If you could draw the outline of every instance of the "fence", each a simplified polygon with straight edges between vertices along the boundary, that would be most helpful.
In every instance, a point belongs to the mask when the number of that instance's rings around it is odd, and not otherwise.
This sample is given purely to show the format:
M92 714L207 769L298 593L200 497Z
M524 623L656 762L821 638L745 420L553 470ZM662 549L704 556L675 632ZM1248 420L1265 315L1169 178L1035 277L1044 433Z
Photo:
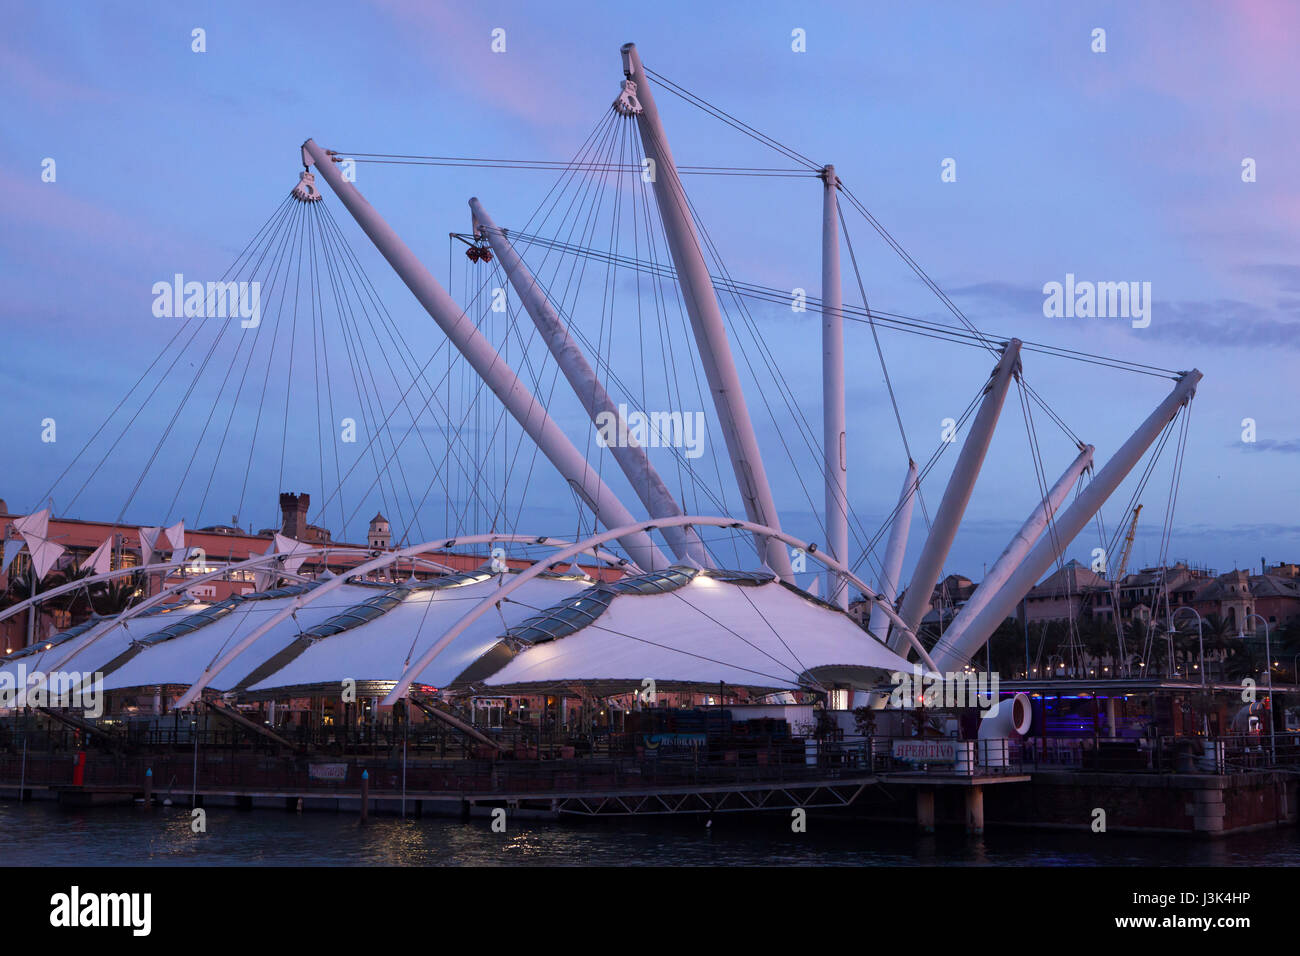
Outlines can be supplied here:
M193 789L237 792L356 793L365 770L372 793L511 794L606 791L674 787L712 787L832 779L891 773L981 776L1051 770L1170 773L1235 773L1279 767L1300 769L1300 734L1256 735L1212 739L1161 737L1137 740L1038 737L966 741L949 738L850 737L838 740L769 737L755 742L680 735L606 735L583 748L520 737L504 752L458 745L445 754L447 737L436 733L425 745L373 742L322 748L308 755L280 753L271 741L253 740L233 729L153 730L137 741L138 749L114 754L86 746L73 729L32 722L26 728L6 723L7 736L0 743L0 786L72 786L76 761L85 760L79 775L84 787L143 791L146 770L152 769L154 793L183 795Z
M277 756L200 747L190 753L163 751L146 755L87 754L81 776L87 789L143 791L146 771L152 770L154 794L183 796L192 790L243 793L269 792L292 794L357 793L363 771L368 773L371 794L513 794L608 791L799 782L866 775L867 769L855 753L825 752L811 755L801 746L768 746L752 749L697 749L692 752L640 753L591 758L430 760L421 758L385 757ZM0 755L0 786L72 786L78 754L32 750Z

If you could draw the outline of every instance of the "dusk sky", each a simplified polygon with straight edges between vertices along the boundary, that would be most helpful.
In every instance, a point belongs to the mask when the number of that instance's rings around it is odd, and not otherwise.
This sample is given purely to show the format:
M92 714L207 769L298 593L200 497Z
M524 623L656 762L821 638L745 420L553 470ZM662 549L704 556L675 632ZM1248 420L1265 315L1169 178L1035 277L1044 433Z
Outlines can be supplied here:
M1300 8L1288 3L1198 3L492 4L357 0L346 5L229 3L17 5L0 41L0 255L7 403L0 421L0 495L17 514L45 505L43 495L175 332L177 321L153 315L153 285L174 275L217 280L297 181L304 139L345 152L557 160L572 158L619 91L621 43L635 41L647 66L819 163L833 163L847 186L981 330L1167 368L1202 370L1167 556L1222 570L1300 558L1300 384L1300 133L1294 59L1300 36ZM780 289L819 292L821 192L818 180L688 176L685 185L733 277ZM449 233L469 231L468 197L479 196L501 226L522 228L556 178L533 170L360 164L356 185L457 298L466 288L462 245L448 277ZM869 329L853 322L847 330L850 499L863 527L873 534L893 506L907 464ZM1024 377L1104 462L1174 383L1027 352ZM994 365L985 351L882 329L882 345L915 458L929 458L945 417L959 417ZM1012 393L946 569L979 578L1039 497L1019 402ZM187 463L209 411L200 394L168 438L123 517L127 522L211 524L230 520L247 465L242 457L224 467L202 513ZM52 492L56 515L113 520L131 493L195 370L179 367L74 502L73 496L108 446L96 446ZM760 406L763 379L746 375L746 389L785 528L806 539L825 540L803 487L821 507L817 461L785 458L790 423ZM751 313L815 435L821 432L820 325L816 314L754 304ZM655 95L679 164L790 167L791 163L658 88ZM872 307L949 323L955 320L855 212L844 212ZM315 393L301 392L311 409L284 467L277 423L273 455L251 470L241 525L271 526L282 489L328 496L317 476ZM420 362L444 340L325 185L324 202ZM1151 283L1150 326L1135 329L1126 318L1045 318L1043 285L1078 280ZM517 526L532 533L574 534L577 519L566 491L539 463ZM1144 495L1132 566L1159 561L1174 449L1170 442ZM1034 423L1050 483L1075 455L1068 439L1037 409ZM638 333L626 308L609 354L625 378L638 381ZM353 493L344 529L336 510L321 521L355 542L381 500ZM552 412L581 448L592 431L574 402L556 398ZM444 504L436 487L418 524L430 538L443 534ZM932 515L956 452L948 452L923 488ZM1133 479L1103 509L1108 536L1123 522ZM711 439L703 470L731 479L721 442ZM416 500L430 483L415 455L405 460ZM1086 563L1098 533L1090 527L1068 551ZM602 320L575 310L573 323L596 340ZM845 250L845 301L861 304ZM57 441L41 441L45 418L57 421ZM925 530L918 510L909 564ZM492 52L494 29L505 30L505 52ZM206 51L192 51L194 29L205 30ZM43 160L55 160L56 180L42 181ZM1255 441L1243 441L1243 419L1255 421ZM794 30L805 31L806 51L792 50ZM1093 52L1095 29L1105 30L1105 52ZM941 179L945 159L953 159L956 181Z

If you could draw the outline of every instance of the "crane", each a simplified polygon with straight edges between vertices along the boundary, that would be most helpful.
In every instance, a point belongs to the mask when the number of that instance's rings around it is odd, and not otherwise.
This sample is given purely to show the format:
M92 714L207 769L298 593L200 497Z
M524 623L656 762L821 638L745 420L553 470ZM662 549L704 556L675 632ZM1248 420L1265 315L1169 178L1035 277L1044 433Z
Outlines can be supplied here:
M1125 538L1118 566L1115 573L1114 580L1117 584L1122 582L1131 553L1132 546L1134 541L1136 525L1143 506L1139 502L1134 509Z

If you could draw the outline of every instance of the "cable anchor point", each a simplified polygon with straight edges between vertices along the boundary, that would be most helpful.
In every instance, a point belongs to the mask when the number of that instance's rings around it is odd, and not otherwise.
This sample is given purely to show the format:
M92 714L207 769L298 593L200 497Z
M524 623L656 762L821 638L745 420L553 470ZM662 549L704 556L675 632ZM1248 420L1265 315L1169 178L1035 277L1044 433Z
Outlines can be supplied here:
M637 96L637 85L631 78L623 79L620 93L613 104L614 109L622 116L632 116L639 115L644 111Z
M313 173L305 169L299 175L299 180L296 186L292 189L291 194L297 200L306 203L319 201L323 198L315 184L315 177Z

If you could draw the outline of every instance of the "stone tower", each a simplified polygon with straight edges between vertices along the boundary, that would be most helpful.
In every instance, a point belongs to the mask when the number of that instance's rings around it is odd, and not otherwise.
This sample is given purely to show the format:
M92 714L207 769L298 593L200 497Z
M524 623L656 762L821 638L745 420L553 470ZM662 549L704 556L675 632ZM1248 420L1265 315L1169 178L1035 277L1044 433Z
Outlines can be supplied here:
M391 529L388 521L381 513L377 513L375 517L369 522L368 545L371 549L386 550L391 547Z

